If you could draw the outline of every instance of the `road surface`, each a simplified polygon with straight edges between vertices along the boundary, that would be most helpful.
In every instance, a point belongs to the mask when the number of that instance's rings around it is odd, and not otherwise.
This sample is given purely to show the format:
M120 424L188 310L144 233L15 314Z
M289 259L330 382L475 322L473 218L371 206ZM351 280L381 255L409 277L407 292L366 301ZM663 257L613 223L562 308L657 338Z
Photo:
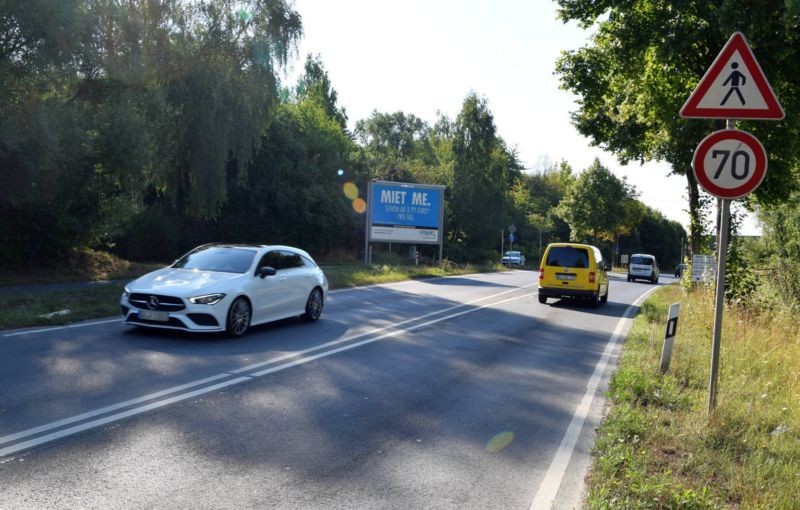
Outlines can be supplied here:
M113 318L67 327L0 332L0 500L5 508L546 508L573 508L579 505L593 437L603 409L603 392L618 358L620 345L644 295L657 287L612 277L609 302L597 308L574 302L537 303L537 272L515 271L407 282L332 292L321 320L312 324L289 320L254 328L241 339L130 328Z

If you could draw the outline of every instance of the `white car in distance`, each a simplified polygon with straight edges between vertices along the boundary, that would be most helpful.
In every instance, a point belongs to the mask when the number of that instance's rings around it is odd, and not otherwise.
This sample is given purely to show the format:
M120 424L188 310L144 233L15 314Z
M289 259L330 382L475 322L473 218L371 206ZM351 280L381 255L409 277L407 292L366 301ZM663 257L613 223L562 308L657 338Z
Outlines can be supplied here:
M224 331L235 337L243 335L250 326L300 315L308 321L316 321L321 316L328 290L328 282L323 272L307 252L290 246L235 244L211 244L198 247L183 256L167 267L147 274L129 283L125 288L119 302L125 324L156 328L203 332L215 332Z
M502 258L502 265L516 265L521 266L525 265L526 260L524 255L519 251L507 251Z

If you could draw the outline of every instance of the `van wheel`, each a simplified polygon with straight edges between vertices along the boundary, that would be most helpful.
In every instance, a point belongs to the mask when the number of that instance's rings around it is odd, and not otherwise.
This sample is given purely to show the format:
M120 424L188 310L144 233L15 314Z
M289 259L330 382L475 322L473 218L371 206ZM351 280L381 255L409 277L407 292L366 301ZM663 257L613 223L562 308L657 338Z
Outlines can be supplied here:
M607 287L607 290L605 294L601 299L601 303L605 304L608 300L609 289Z
M596 309L599 305L601 301L599 290L598 291L598 292L593 294L591 298L591 306Z
M632 279L629 275L627 278L628 283L629 282L633 281L632 280Z
M538 296L538 300L540 304L546 304L547 302L547 297L540 294Z

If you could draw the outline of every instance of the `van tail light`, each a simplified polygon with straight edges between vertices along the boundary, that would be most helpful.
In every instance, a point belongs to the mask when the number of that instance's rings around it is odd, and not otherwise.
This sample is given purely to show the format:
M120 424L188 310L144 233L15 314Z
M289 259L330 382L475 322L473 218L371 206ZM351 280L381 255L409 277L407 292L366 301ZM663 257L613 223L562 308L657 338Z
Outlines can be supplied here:
M596 273L592 271L593 272L589 272L589 283L595 283L596 279Z
M540 268L539 273L539 279L540 281L544 279L544 269L542 268Z

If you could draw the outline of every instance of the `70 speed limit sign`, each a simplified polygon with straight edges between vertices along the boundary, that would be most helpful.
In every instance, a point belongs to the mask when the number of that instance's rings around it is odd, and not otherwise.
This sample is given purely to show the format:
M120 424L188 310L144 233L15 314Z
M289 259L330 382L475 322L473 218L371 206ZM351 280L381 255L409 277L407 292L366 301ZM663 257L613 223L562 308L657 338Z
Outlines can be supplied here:
M734 199L747 195L758 187L766 174L767 164L766 151L758 139L748 132L732 129L726 129L714 132L701 141L694 154L692 165L695 177L700 185L711 195L725 199Z

